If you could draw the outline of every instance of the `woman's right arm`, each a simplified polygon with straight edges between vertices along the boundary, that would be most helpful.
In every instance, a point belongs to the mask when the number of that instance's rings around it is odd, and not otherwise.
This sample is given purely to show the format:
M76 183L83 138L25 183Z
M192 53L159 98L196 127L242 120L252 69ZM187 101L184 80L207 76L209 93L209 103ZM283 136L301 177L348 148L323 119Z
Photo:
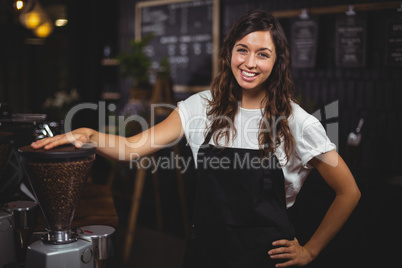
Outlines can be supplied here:
M70 132L52 137L39 140L30 145L35 149L41 148L50 149L60 145L73 143L78 148L82 147L85 143L93 143L97 149L97 153L107 158L125 161L133 160L139 157L151 154L164 147L179 141L183 135L183 130L179 113L177 107L167 118L160 123L134 136L128 138L109 134L101 133L89 128L80 128Z

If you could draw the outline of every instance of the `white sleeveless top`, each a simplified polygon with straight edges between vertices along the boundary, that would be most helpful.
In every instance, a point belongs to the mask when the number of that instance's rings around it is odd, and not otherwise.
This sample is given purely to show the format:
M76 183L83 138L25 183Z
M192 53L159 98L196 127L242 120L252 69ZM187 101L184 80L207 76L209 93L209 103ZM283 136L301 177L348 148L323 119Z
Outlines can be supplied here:
M292 102L292 114L288 119L290 130L295 140L295 148L288 162L284 150L283 143L279 145L275 153L282 167L284 173L285 181L286 200L288 209L294 204L296 197L312 167L308 162L314 157L332 150L336 149L335 144L330 141L321 123L313 116L304 111L299 105ZM205 132L211 121L207 116L208 100L212 99L211 92L208 90L192 95L187 99L178 103L178 108L185 135L194 157L195 165L197 165L197 154L200 147L205 139ZM240 107L235 119L234 125L237 131L236 137L231 139L227 147L250 149L259 150L258 138L261 113L261 109L245 109ZM212 138L210 144L216 145ZM224 145L220 141L218 145Z

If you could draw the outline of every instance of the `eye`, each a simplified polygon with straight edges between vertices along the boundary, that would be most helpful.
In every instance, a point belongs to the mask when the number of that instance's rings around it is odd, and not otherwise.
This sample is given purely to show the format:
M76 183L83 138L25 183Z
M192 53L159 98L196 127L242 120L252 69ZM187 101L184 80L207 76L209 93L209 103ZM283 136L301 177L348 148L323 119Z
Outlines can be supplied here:
M239 48L235 51L242 54L243 54L247 52L248 51L244 48Z
M266 53L259 53L259 57L260 56L264 58L270 58L270 55Z

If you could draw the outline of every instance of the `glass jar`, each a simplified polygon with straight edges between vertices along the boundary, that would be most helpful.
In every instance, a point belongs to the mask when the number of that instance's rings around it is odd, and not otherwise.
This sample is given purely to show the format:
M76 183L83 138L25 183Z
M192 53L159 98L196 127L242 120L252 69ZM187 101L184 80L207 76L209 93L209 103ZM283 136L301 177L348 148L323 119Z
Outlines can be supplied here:
M65 145L48 150L40 149L34 149L30 146L26 146L19 149L21 161L28 177L46 221L49 235L46 241L60 243L72 240L71 227L71 223L83 189L90 174L95 157L95 148L76 148L72 145Z

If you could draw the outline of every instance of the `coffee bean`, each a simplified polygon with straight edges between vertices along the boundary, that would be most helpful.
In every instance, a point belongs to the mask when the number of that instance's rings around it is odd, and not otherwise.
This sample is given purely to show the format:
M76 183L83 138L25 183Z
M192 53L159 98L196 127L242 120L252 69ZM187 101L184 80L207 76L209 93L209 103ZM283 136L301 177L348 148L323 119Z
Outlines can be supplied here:
M71 229L71 222L74 216L75 209L79 201L83 189L89 176L95 157L94 155L86 158L74 158L64 162L58 159L50 160L39 159L37 163L32 158L23 162L33 188L39 202L39 204L45 217L50 231L59 231Z

